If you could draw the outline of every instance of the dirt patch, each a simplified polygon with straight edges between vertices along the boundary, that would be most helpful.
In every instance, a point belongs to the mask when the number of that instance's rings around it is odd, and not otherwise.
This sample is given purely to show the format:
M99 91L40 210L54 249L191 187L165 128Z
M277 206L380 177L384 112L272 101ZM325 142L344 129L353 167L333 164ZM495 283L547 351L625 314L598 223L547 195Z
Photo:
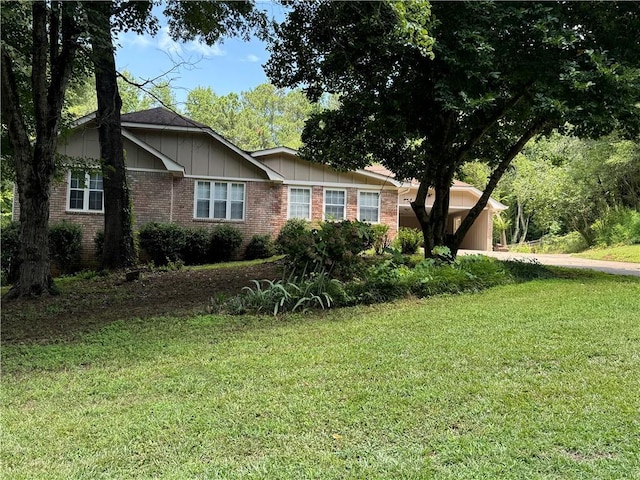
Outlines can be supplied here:
M278 261L254 265L230 267L208 270L194 270L186 269L170 272L142 271L138 280L126 281L124 274L61 283L62 295L31 299L22 299L2 302L2 314L1 343L46 343L72 340L81 334L98 328L114 321L170 315L179 317L205 312L211 298L237 294L246 286L252 285L252 280L282 278L282 266Z

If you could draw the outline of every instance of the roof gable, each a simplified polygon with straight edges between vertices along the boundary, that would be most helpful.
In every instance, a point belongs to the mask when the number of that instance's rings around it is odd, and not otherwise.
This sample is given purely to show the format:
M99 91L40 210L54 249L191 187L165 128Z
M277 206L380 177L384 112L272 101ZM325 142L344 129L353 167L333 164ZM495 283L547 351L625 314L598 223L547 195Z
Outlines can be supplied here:
M131 124L135 123L140 124L165 126L182 127L210 128L206 125L183 116L177 113L161 107L151 109L142 111L128 113L121 115L121 122Z

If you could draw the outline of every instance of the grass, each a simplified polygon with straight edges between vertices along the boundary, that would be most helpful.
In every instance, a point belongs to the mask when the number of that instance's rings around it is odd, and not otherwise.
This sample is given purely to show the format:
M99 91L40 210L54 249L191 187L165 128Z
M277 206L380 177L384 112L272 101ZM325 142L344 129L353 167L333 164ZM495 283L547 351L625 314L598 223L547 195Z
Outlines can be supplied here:
M3 347L2 418L2 478L22 479L143 478L357 478L404 478L473 479L480 478L603 479L640 478L640 400L636 392L640 389L640 279L583 274L571 280L546 280L495 288L478 294L440 297L280 318L207 316L116 322L78 341L45 345L10 345Z
M629 245L592 249L573 255L573 256L590 259L599 260L616 261L623 262L640 263L640 244L636 244L634 245Z

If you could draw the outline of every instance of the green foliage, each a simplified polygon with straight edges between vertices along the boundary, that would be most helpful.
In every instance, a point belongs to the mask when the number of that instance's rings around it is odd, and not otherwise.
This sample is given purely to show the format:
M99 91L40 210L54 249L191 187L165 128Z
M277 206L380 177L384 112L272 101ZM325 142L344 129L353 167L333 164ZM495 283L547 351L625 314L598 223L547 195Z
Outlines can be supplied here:
M361 262L360 253L371 247L373 240L373 232L370 224L358 221L322 222L318 228L311 229L309 224L305 220L295 219L290 219L282 229L277 238L277 243L281 252L287 255L287 263L292 270L299 273L310 271L327 270L331 275L346 277L353 275Z
M140 246L151 258L155 265L160 266L166 265L170 262L175 262L181 259L181 255L186 243L186 238L184 229L175 223L168 223L150 222L143 226L140 230L139 234Z
M276 254L276 250L275 245L270 235L266 234L267 235L254 235L248 244L245 251L245 259L249 260L256 259L261 259L268 258Z
M359 255L372 246L373 234L371 226L365 222L344 220L339 222L323 222L315 233L314 237L316 252L323 268L335 275L348 276L354 273L361 259Z
M101 231L97 231L95 235L93 240L94 242L95 252L96 258L101 259L103 255L104 249L104 240L105 236L103 230L99 230Z
M2 276L2 283L13 283L17 280L19 264L20 232L20 226L19 222L12 222L1 227L1 232L0 260Z
M454 260L424 259L413 267L398 264L393 260L387 260L369 267L360 278L351 282L346 285L347 293L354 303L362 303L367 304L391 301L409 296L424 297L449 293L457 293L482 290L494 286L510 283L517 278L506 271L502 262L492 258L480 256L464 256Z
M211 260L215 262L225 262L231 260L235 255L242 242L243 238L242 233L236 226L225 224L216 227L211 234L210 245L209 251Z
M293 266L299 270L313 270L312 266L316 262L315 239L310 223L304 219L292 218L287 221L280 231L276 239L276 244L279 252L287 256L286 260L289 265Z
M312 309L327 309L332 307L336 304L343 306L346 302L346 293L343 285L339 280L332 278L325 272L321 272L302 277L296 277L286 280L273 281L269 280L253 280L254 287L245 287L241 295L228 299L221 305L221 310L234 314L257 313L271 313L276 316L281 313L298 311L305 312Z
M537 134L572 125L576 135L595 138L619 128L630 138L640 131L640 111L637 107L640 57L631 47L640 25L637 7L628 2L605 3L583 2L434 2L428 6L420 2L398 9L396 2L296 2L271 47L273 53L265 68L271 80L281 87L304 86L311 100L326 92L341 93L341 107L316 113L304 125L302 157L352 171L378 161L401 178L413 178L436 191L432 213L423 220L427 253L436 245L447 245L455 252L483 205L465 218L455 235L447 235L445 218L453 176L468 161L478 159L490 166L489 194L522 147ZM409 32L418 33L420 39L434 38L431 58ZM414 206L426 203L427 188L422 188Z
M382 255L391 245L391 241L388 234L389 230L389 226L385 224L374 224L371 226L373 235L372 244L376 255Z
M79 266L82 249L82 228L79 224L64 221L51 225L49 231L49 246L51 259L55 262L60 270L64 273L71 273L77 270Z
M624 244L635 244L640 243L640 212L626 208L616 208L603 213L597 221L591 226L595 236L597 246L610 246Z
M186 228L184 231L184 245L180 252L180 259L187 265L199 265L207 263L209 255L210 232L203 228Z
M400 227L394 243L401 252L403 254L410 255L416 253L423 242L423 237L422 232L414 228Z
M219 96L209 87L197 87L189 92L185 107L187 116L209 126L215 131L242 148L249 151L281 146L297 149L301 146L301 134L306 120L312 112L320 110L322 107L309 101L301 90L278 89L271 84L266 83L257 86L253 89L239 94L232 92L226 95Z
M571 232L563 236L551 235L546 235L541 238L538 244L532 245L531 251L534 253L563 253L567 254L580 252L588 248L588 246L583 237L577 232Z

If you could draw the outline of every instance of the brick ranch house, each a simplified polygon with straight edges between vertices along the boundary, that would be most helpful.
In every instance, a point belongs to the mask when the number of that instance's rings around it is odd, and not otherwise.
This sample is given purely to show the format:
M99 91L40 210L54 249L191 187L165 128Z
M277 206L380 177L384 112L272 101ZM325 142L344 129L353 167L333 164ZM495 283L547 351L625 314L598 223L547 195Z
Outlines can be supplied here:
M283 147L247 153L216 133L209 127L162 108L155 108L122 115L122 131L135 224L139 228L149 222L173 222L185 227L199 227L212 228L223 223L233 224L243 232L246 244L254 234L277 234L287 219L296 217L316 221L327 219L346 219L388 224L391 236L395 236L399 225L413 226L409 215L403 215L406 206L403 202L412 186L395 180L391 172L376 167L348 172L339 172L327 166L306 161L298 157L295 150ZM102 178L99 172L70 170L52 187L50 222L68 221L79 224L83 227L83 263L90 265L95 264L94 236L104 228ZM100 151L95 115L91 114L78 120L69 133L59 139L58 153L73 158L96 159L95 166L99 165ZM480 240L471 246L481 250L491 250L491 208L488 207ZM17 199L14 203L14 219L19 218Z

